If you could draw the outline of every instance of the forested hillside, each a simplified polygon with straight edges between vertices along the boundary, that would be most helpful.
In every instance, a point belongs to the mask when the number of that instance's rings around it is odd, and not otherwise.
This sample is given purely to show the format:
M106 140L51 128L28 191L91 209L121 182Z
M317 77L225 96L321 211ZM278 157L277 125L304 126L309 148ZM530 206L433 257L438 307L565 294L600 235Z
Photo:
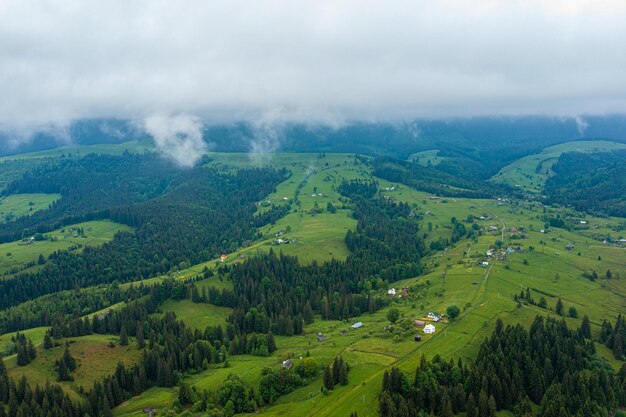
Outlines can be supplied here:
M612 152L587 154L574 152L562 154L552 169L557 174L546 181L545 192L552 202L572 206L581 211L597 212L615 216L626 217L626 169L626 150Z

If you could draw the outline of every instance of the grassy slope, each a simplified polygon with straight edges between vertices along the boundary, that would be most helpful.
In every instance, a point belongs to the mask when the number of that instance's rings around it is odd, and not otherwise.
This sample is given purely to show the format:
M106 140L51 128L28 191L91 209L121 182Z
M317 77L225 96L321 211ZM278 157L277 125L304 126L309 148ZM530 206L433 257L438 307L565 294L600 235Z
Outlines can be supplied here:
M7 216L11 216L12 219L27 215L30 215L38 211L43 210L48 208L50 204L57 200L61 196L58 194L15 194L2 198L0 196L0 223L5 222Z
M381 187L396 186L396 190L383 192L398 201L406 201L423 215L424 232L429 221L434 225L426 241L450 236L450 217L465 218L469 214L490 216L491 220L479 221L480 226L533 227L528 239L519 241L524 247L534 246L536 251L510 255L508 259L491 265L489 269L478 268L475 263L496 240L502 238L502 231L487 233L475 242L463 241L446 253L437 253L425 260L430 271L423 276L392 284L396 287L429 281L431 285L422 297L396 301L396 305L405 318L417 318L432 310L443 312L448 305L455 304L462 308L461 317L454 323L437 326L437 332L417 344L410 336L397 342L381 331L387 323L385 310L353 319L365 322L364 328L339 335L339 330L349 328L350 323L320 321L306 327L306 335L287 338L277 337L279 349L272 357L264 358L245 355L229 358L230 368L217 368L188 377L188 381L199 389L217 390L229 373L235 373L252 386L258 386L263 367L277 367L284 358L304 356L307 350L322 366L341 353L352 366L349 386L337 388L329 397L320 395L321 378L283 397L259 414L267 416L345 416L356 410L359 416L376 416L377 397L384 370L393 365L412 372L422 354L473 359L480 343L491 331L498 317L509 323L529 324L536 314L550 313L535 307L518 308L511 297L523 287L535 287L562 297L566 308L575 305L580 315L589 314L596 332L602 318L612 318L626 307L626 284L621 279L589 281L580 277L581 271L594 269L601 273L607 269L626 278L625 249L605 246L594 236L607 232L623 219L603 219L587 218L589 228L569 232L556 228L548 235L537 232L544 225L538 218L543 212L541 207L486 200L455 199L430 200L429 195L400 185L379 180ZM329 155L320 159L317 154L282 154L260 163L291 169L293 175L279 186L269 198L275 204L292 203L292 212L275 224L261 229L267 239L229 255L227 262L237 262L258 250L268 250L276 232L290 226L292 230L286 237L297 237L299 244L281 246L276 249L299 255L304 261L345 256L347 252L343 240L346 228L355 226L348 209L313 216L308 212L316 202L323 209L328 201L339 204L338 195L333 189L344 178L368 178L367 167L353 164L353 158L348 155ZM229 310L183 302L167 303L164 310L175 311L180 318L199 328L222 321ZM159 407L172 403L177 390L156 388L116 408L116 415L142 415L141 410L144 406ZM221 154L214 156L213 164L228 169L239 166L254 166L258 162L241 155ZM214 269L220 262L212 261L180 272L177 276L183 278L200 274L205 266ZM198 284L229 288L230 282L213 277ZM299 195L300 205L294 204L295 190L304 179L308 180ZM329 337L325 342L317 342L316 335L319 330ZM567 252L563 247L570 242L576 245L575 251ZM43 331L34 328L32 337L43 337ZM547 296L549 307L554 307L556 299ZM580 320L566 319L574 326ZM611 361L616 368L622 364L617 361ZM153 278L144 282L153 282L162 278ZM503 238L510 240L508 231Z
M435 166L442 162L446 158L444 157L438 156L440 150L429 150L427 151L423 151L415 153L411 155L407 158L408 161L412 161L417 160L417 163L424 166Z
M68 226L48 233L45 235L55 240L38 241L28 244L20 241L0 244L0 273L4 273L8 272L13 268L18 268L29 262L36 262L40 254L45 257L58 250L66 250L75 245L79 244L83 247L88 246L98 246L112 239L115 234L119 231L128 231L133 230L127 226L108 221L91 221ZM85 237L75 237L75 233L71 230L78 227L83 228ZM77 251L83 250L80 247Z
M67 339L71 353L77 361L78 367L72 374L74 381L62 382L60 383L66 391L76 398L79 397L78 390L81 386L88 389L103 375L112 374L120 361L126 364L131 364L140 356L141 352L132 341L128 346L120 346L117 337L108 335L93 335L85 336ZM16 379L26 376L31 385L38 384L43 385L48 381L52 382L56 381L55 361L63 354L65 340L61 340L61 346L46 350L39 344L37 350L37 358L28 365L21 367L17 366L15 355L4 359L10 376ZM114 347L109 346L110 341L114 343Z
M546 148L540 153L522 158L503 168L492 179L493 181L518 186L529 192L537 193L541 193L547 179L554 174L551 169L552 165L557 161L562 152L599 152L620 149L626 149L626 145L618 143L606 141L578 141L576 142L569 142ZM542 167L537 173L535 168L542 162Z
M432 336L425 336L422 343L416 343L409 337L398 342L381 331L386 324L386 310L352 319L365 322L364 328L340 336L337 330L349 327L349 323L317 321L306 329L306 335L288 338L277 337L279 349L271 358L237 356L230 359L230 368L217 368L189 377L188 381L199 389L217 390L229 373L240 375L244 381L258 387L263 367L277 367L284 358L304 356L307 351L323 365L339 354L344 356L352 366L349 386L337 388L334 393L326 397L320 394L321 379L282 398L261 412L262 416L345 416L356 410L359 416L376 416L377 398L384 370L392 364L412 373L424 353L428 358L438 354L447 357L461 357L470 361L475 356L480 342L490 334L498 317L511 324L518 323L528 325L537 314L555 314L532 306L518 308L512 297L523 287L535 287L562 297L566 310L573 304L581 315L588 314L591 318L596 332L603 318L612 318L626 307L624 292L626 284L619 280L599 280L594 283L581 277L581 271L593 269L604 271L608 268L626 278L625 250L608 246L590 238L590 230L567 231L558 229L547 235L538 232L544 224L536 218L544 213L539 205L522 207L506 202L464 199L430 200L429 195L378 179L381 187L396 186L396 190L383 193L398 201L406 201L424 215L423 224L433 223L433 229L426 241L450 236L450 217L464 219L469 214L489 216L491 220L479 221L480 227L497 226L533 228L528 239L518 241L527 250L524 254L516 253L484 270L474 264L496 240L502 238L502 231L487 233L475 242L463 241L447 252L433 255L425 261L431 271L424 276L393 284L396 288L429 280L431 285L426 295L418 299L400 300L396 304L405 318L419 318L432 309L442 312L453 303L462 308L462 315L455 323L437 326L438 331ZM164 396L175 397L175 391L158 390L143 395L118 410L118 415L133 415L141 405L155 406ZM607 231L620 220L588 218L589 226L596 225ZM321 343L315 339L318 330L330 337ZM568 253L563 247L570 242L576 244L576 250ZM553 309L557 299L547 297L549 306ZM617 369L622 363L611 359L612 365ZM566 318L575 327L580 320ZM505 241L509 241L510 232L504 232ZM533 252L527 251L530 245L538 248ZM533 293L537 301L541 295ZM229 262L238 258L229 256ZM282 227L279 223L272 230ZM609 354L600 348L600 353ZM511 415L503 411L502 416Z
M91 153L119 155L127 151L133 153L141 153L155 149L153 143L149 140L142 140L140 141L131 141L119 144L104 144L80 146L73 145L60 147L54 149L29 153L0 157L0 163L9 160L24 159L69 156L81 157Z

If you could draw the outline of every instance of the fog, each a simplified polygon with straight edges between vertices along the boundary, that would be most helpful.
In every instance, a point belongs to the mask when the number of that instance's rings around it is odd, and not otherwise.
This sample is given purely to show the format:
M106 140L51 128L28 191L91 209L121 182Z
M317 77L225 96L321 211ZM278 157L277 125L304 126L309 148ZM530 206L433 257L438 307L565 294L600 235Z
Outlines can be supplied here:
M137 120L139 126L145 126L163 150L173 142L161 136L167 119L185 130L185 149L197 150L192 127L200 120L209 124L243 120L259 126L260 135L251 145L251 151L270 149L281 140L275 126L288 122L337 125L353 120L372 121L410 120L421 117L542 114L574 117L587 115L626 112L626 3L617 1L565 0L537 1L458 0L454 1L401 0L394 3L364 0L298 2L279 0L252 2L239 0L170 2L139 0L133 2L114 0L105 2L4 0L0 5L0 130L10 130L12 141L24 140L34 128L44 127L61 132L71 121L83 118L114 117ZM179 161L196 154L172 156ZM584 133L584 123L579 123L579 130ZM186 115L183 120L171 115Z

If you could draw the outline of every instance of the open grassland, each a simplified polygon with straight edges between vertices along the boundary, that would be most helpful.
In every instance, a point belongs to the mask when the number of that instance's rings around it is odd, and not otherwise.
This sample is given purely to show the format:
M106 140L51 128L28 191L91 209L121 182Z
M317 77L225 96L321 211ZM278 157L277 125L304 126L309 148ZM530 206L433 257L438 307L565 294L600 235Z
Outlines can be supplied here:
M194 303L189 300L184 300L178 301L168 300L162 305L162 312L174 312L178 318L184 318L185 323L191 327L202 331L208 326L213 327L217 325L225 327L228 316L232 311L230 308L215 306L215 305L200 303Z
M415 161L419 164L423 166L435 166L441 163L445 158L445 157L438 156L440 150L429 150L427 151L423 151L415 153L409 156L407 160L412 162Z
M47 382L56 382L55 362L63 355L64 343L68 341L70 352L77 362L77 368L72 374L74 381L58 382L66 391L75 398L80 398L79 387L90 389L94 382L106 375L113 373L119 362L129 365L135 362L142 353L132 341L126 346L120 346L118 338L114 336L93 334L86 336L59 340L60 346L45 350L42 344L37 345L37 358L26 366L17 366L15 354L5 359L6 366L10 376L18 380L24 375L31 385L43 385Z
M67 157L81 157L92 153L101 154L120 155L125 152L136 153L142 153L148 151L154 150L154 143L150 140L137 140L116 144L78 145L74 145L59 147L54 149L15 155L0 157L0 163L9 160L24 160L36 158Z
M131 231L131 227L109 221L91 221L68 226L45 234L45 240L38 241L28 239L21 241L0 244L0 274L12 274L22 270L26 265L35 264L30 270L37 267L39 254L46 258L54 252L60 250L81 251L86 246L98 246L113 239L116 232L123 231ZM77 233L79 228L83 230L82 234Z
M4 197L0 197L0 223L13 220L22 216L30 215L38 211L47 209L53 202L60 198L60 194L15 194Z
M542 152L522 158L512 163L501 169L499 173L492 177L493 182L505 183L522 188L528 192L541 193L548 178L554 174L551 168L557 161L561 154L567 152L581 152L586 153L610 151L620 149L626 149L626 145L619 143L607 141L578 141L574 142L569 142L545 148Z
M228 262L240 261L246 256L272 248L283 253L299 257L302 262L308 263L313 260L322 261L333 259L344 259L348 253L344 240L347 231L356 227L356 222L351 217L352 211L348 208L342 209L343 205L336 189L344 180L370 178L369 168L353 155L343 154L316 154L281 153L269 156L240 154L221 154L209 154L212 159L209 165L228 170L245 167L268 166L289 171L289 177L276 187L276 191L257 204L260 213L274 205L288 205L291 209L289 214L272 225L260 229L265 239L228 256ZM336 213L328 211L329 204L336 208ZM278 238L290 243L278 243Z

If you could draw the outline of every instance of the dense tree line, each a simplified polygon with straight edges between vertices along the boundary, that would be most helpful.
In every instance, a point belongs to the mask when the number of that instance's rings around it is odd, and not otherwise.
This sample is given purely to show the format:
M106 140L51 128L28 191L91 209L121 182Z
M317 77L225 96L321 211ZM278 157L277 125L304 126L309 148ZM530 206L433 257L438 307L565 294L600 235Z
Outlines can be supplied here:
M256 228L274 219L277 214L272 210L256 216L254 203L270 193L286 173L265 169L242 170L232 175L222 174L210 169L198 168L180 173L185 179L161 196L134 204L104 210L99 215L136 228L136 233L118 233L112 241L97 248L86 247L80 255L61 250L53 254L38 272L20 274L13 279L0 281L0 308L6 308L42 295L78 287L83 287L112 282L116 280L127 281L163 274L173 269L180 268L212 259L223 252L231 252L246 242L258 237Z
M163 194L169 189L184 181L192 173L178 170L175 165L163 159L157 154L135 155L127 154L119 156L90 154L82 158L67 158L49 159L46 164L37 164L18 179L8 184L2 194L29 193L52 193L61 194L61 198L52 204L50 209L17 219L0 227L0 242L14 241L39 232L47 232L62 226L84 220L101 218L104 210L114 207L124 206L157 197Z
M401 417L412 416L419 417L433 415L449 417L461 412L471 417L494 417L497 410L511 410L516 416L563 417L571 416L582 417L607 416L626 403L626 371L615 375L610 366L596 354L593 342L584 337L584 329L570 330L565 322L537 316L528 331L519 325L505 327L499 320L493 335L482 343L476 360L468 366L461 361L445 361L436 355L431 362L423 358L411 379L396 368L385 372L379 404L380 417L395 416ZM533 415L531 403L538 405L538 413Z
M550 202L572 206L581 211L604 213L613 216L626 217L626 173L624 169L626 165L626 150L590 154L575 152L562 153L552 170L557 174L546 181L545 192Z
M620 313L617 318L614 327L608 320L604 320L601 327L600 338L599 336L600 342L604 344L611 349L616 359L620 360L624 360L626 353L626 324L623 316Z
M135 287L132 283L130 288L123 290L116 284L106 286L84 289L69 290L43 296L0 312L0 334L42 326L49 326L58 321L62 321L67 317L80 317L103 309L111 305L124 301L134 300L148 293L149 289L141 284Z
M373 175L394 182L405 184L415 189L443 196L473 198L489 198L503 194L513 194L517 192L507 186L479 179L474 176L468 176L461 173L449 173L430 166L423 166L416 162L408 162L384 158L376 158L373 162Z
M346 243L351 252L345 261L334 260L321 264L301 265L296 258L272 252L253 258L233 267L230 273L238 299L230 321L237 333L259 332L264 333L271 331L275 334L286 335L301 334L305 324L312 323L314 314L321 314L323 319L344 319L367 311L374 312L387 303L386 299L373 295L370 291L381 280L395 281L422 273L420 259L424 252L424 244L418 233L419 229L417 222L409 217L410 211L408 205L374 197L377 189L375 184L356 181L340 185L339 191L354 202L355 208L354 215L358 222L356 230L347 232Z

